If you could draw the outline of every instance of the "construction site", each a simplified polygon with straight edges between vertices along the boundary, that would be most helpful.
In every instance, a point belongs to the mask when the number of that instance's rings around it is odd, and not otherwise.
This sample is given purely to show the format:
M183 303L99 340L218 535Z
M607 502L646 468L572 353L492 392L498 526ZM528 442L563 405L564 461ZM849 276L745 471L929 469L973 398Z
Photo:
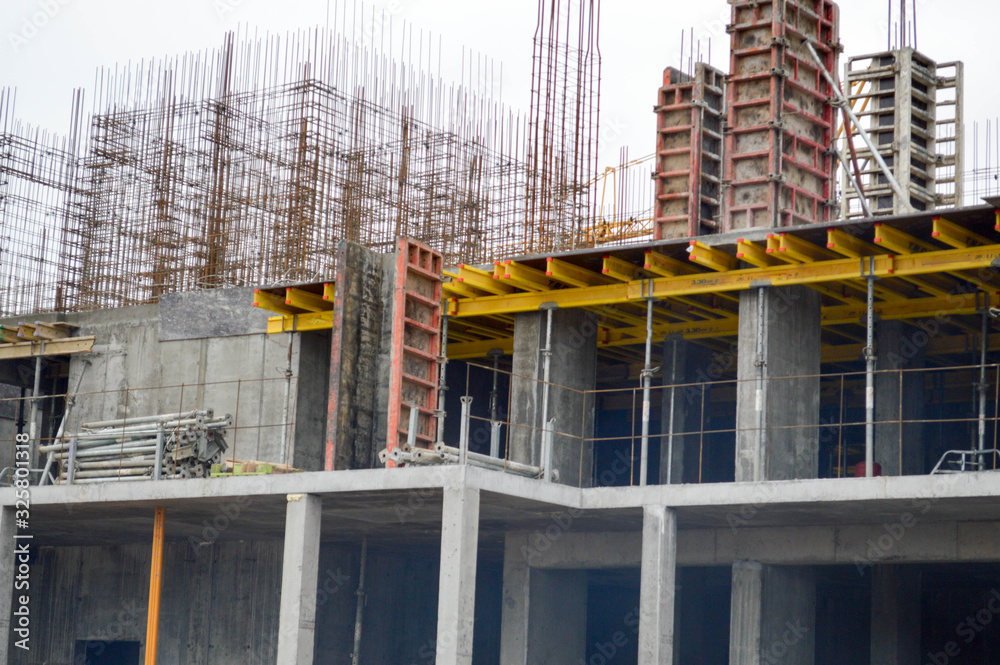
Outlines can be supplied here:
M858 20L831 0L729 0L727 71L685 32L681 61L632 97L649 105L648 156L600 155L602 69L600 0L540 2L521 37L533 44L530 107L522 112L499 99L494 63L462 51L462 80L444 80L441 46L422 33L397 50L361 37L345 20L279 37L248 30L227 33L215 49L104 68L91 89L75 91L68 131L43 131L19 116L13 88L0 94L0 663L45 665L980 665L1000 659L1000 239L1000 180L968 165L980 131L967 138L964 53L925 53L917 48L916 2L890 2L886 50L864 54L841 42L841 21Z

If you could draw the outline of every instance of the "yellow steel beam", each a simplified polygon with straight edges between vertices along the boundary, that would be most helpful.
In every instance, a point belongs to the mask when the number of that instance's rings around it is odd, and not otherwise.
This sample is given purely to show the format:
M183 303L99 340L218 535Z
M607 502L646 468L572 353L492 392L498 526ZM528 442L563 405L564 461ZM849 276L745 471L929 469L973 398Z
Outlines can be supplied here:
M71 329L76 326L69 326L59 323L49 323L37 321L34 324L34 336L37 338L50 340L61 339L69 337Z
M292 287L286 287L285 304L295 308L309 312L321 312L333 309L333 302L326 300L320 295L305 291L303 289Z
M301 309L291 306L285 303L285 298L260 289L254 289L254 297L253 306L282 315L294 315L302 312Z
M975 314L981 307L981 301L977 302L977 293L968 293L937 297L919 298L903 301L879 302L875 304L875 312L884 319L903 319L934 318L970 314ZM866 305L862 303L856 305L842 305L823 308L822 325L855 324L862 323L867 313Z
M659 339L671 335L681 335L687 339L694 339L730 336L738 334L738 319L734 318L684 322L664 324L654 324L654 338ZM646 335L646 327L644 325L628 328L615 328L603 330L598 334L599 345L615 345L644 343Z
M876 245L862 240L851 234L839 229L829 229L827 233L827 248L843 256L851 257L855 258L865 256L878 255L884 253L883 249Z
M859 279L869 259L839 259L806 264L737 270L725 272L659 278L651 280L653 296L663 298L745 290L758 283L780 286L800 284L810 285ZM512 294L455 301L449 304L449 314L460 317L535 311L545 302L555 302L562 307L587 307L641 300L647 295L643 281L631 283L566 289L548 292ZM878 256L872 258L875 277L902 277L991 267L1000 257L1000 244L986 247L945 250L905 256Z
M335 283L323 283L323 300L333 301L335 297Z
M0 325L0 342L5 343L19 343L25 341L18 336L18 329L16 326L12 327L10 326Z
M922 241L907 233L877 222L874 226L875 233L874 242L886 249L901 254L911 254L938 250L933 244Z
M614 257L606 253L603 257L603 263L602 274L616 280L626 282L641 279L641 269L637 266L621 259Z
M663 255L652 250L646 250L643 269L651 274L663 277L672 277L678 275L694 274L700 271L692 266L688 263Z
M968 230L961 226L942 217L934 217L933 222L932 237L943 243L955 248L964 248L972 246L983 246L994 244L990 239Z
M472 342L462 342L460 343L450 342L447 348L447 357L451 360L464 360L476 358L486 357L489 352L494 349L498 349L508 355L512 354L514 342L513 338L502 338L500 339L491 339Z
M547 261L546 276L553 280L569 286L581 288L611 284L614 280L608 277L574 265L560 259L549 257Z
M780 260L767 252L765 248L744 239L738 239L737 246L736 258L744 261L756 267L768 267L780 264Z
M273 334L287 332L298 332L333 329L334 313L331 309L323 312L315 312L269 317L267 328L268 334Z
M777 239L778 245L777 252L791 257L801 262L807 263L817 261L827 260L839 258L837 254L830 250L819 246L804 240L796 236L792 236L785 233L780 233Z
M442 282L442 288L446 296L465 298L482 296L483 292L470 286L458 280L458 274L447 271L444 271L444 275L452 280Z
M505 281L521 289L531 291L546 291L552 288L551 282L545 272L515 262L511 260L495 263L494 277Z
M494 295L502 295L514 293L515 289L512 285L502 283L498 280L494 279L494 274L475 267L464 265L459 265L456 280L459 282Z
M96 338L92 336L86 337L72 337L54 340L24 341L8 344L0 344L0 360L25 358L41 356L46 357L51 356L87 353L92 351Z
M688 257L691 262L698 264L716 271L724 272L736 269L738 262L736 258L716 248L710 247L699 241L694 240L690 242L688 250Z

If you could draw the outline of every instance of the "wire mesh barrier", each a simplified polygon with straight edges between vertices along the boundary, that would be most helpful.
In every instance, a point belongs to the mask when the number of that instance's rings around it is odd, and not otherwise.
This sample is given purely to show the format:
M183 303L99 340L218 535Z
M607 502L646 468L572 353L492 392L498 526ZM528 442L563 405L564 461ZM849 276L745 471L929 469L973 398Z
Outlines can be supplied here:
M31 451L31 479L38 484L77 484L114 481L164 480L207 477L218 467L231 470L237 463L246 468L264 460L270 469L292 470L289 462L294 459L297 393L285 389L297 382L283 378L225 381L145 388L1 397L0 407L0 484L12 484L16 442L29 439ZM114 420L104 417L107 413L128 414ZM200 404L214 404L219 409L203 408Z
M889 476L995 470L1000 462L997 419L1000 365L918 368L875 371L874 418L868 421L865 371L746 380L733 379L650 387L648 405L638 379L635 387L586 390L549 382L505 368L469 362L450 373L451 391L460 393L461 412L449 410L444 430L446 443L429 452L416 450L398 457L399 462L413 464L467 463L521 475L550 479L577 486L634 486L648 484L706 483L807 478L845 478L865 476L869 427L874 463L872 474ZM551 410L542 413L547 388ZM643 419L648 418L647 435L643 435Z

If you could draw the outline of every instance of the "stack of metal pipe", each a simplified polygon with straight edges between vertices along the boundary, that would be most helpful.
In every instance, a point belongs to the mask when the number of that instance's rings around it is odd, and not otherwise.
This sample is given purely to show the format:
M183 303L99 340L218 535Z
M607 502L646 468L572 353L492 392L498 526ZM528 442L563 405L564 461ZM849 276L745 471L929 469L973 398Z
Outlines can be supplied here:
M96 422L83 423L79 432L63 436L53 444L39 447L40 453L49 453L60 466L59 483L64 484L102 482L112 480L135 480L206 477L210 473L212 464L220 462L228 446L224 437L232 423L229 415L216 418L212 410L196 410L186 412L127 418Z

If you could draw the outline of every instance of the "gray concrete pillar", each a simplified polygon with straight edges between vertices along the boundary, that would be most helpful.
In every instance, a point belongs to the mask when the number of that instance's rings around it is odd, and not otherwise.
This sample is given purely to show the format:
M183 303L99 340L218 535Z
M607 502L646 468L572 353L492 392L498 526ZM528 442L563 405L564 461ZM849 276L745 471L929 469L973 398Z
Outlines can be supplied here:
M661 506L645 506L644 510L640 594L639 639L638 665L672 665L674 660L675 596L677 547L676 516L674 510Z
M527 554L528 550L528 534L513 534L507 533L505 539L504 569L503 574L501 643L501 665L528 665L527 658L528 628L530 591L530 569Z
M594 390L596 383L596 343L599 320L598 315L582 310L556 310L553 316L553 334L550 382L549 420L555 417L553 451L553 468L559 472L559 482L574 486L590 486L592 482L593 456L593 426L594 396L580 391ZM544 311L516 314L515 321L511 405L510 458L518 462L540 465L543 399L543 350L546 345L547 315Z
M480 491L475 488L444 488L442 523L438 608L436 665L471 665L473 656L473 639L479 522Z
M759 563L746 561L734 563L731 612L730 665L813 665L815 657L815 630L816 598L815 577L813 569L800 567L766 566Z
M15 541L16 528L15 523L15 508L11 506L0 507L0 664L9 662L11 630L11 620L13 608L13 585L18 565L15 548L18 543L29 543L27 540Z
M286 665L312 665L314 652L316 598L317 594L322 505L321 497L305 494L289 494L287 500L286 519L280 604L277 662Z
M901 321L879 321L876 326L877 372L875 382L875 461L881 466L883 476L916 475L925 473L925 453L923 424L911 422L923 418L925 395L924 373L898 370L919 370L925 367L925 349L928 334L917 328L908 326Z
M871 661L871 665L921 665L921 588L919 571L907 566L897 565L877 565L872 567Z
M701 388L692 384L709 383L719 378L711 375L711 352L708 348L678 337L666 339L664 346L662 377L662 394L660 446L660 484L678 484L686 482L697 482L697 447L701 437L695 433L704 429L701 420ZM670 426L671 412L673 416L673 443L671 447ZM682 386L673 389L669 386Z
M556 570L532 568L529 562L530 551L529 534L507 534L505 546L500 665L577 665L586 658L587 612L587 570Z
M750 290L741 293L740 299L735 481L740 482L771 480L814 478L818 477L818 458L820 391L820 341L821 299L819 293L802 286ZM760 316L760 300L763 299L763 325ZM762 386L759 380L762 373L765 378Z

